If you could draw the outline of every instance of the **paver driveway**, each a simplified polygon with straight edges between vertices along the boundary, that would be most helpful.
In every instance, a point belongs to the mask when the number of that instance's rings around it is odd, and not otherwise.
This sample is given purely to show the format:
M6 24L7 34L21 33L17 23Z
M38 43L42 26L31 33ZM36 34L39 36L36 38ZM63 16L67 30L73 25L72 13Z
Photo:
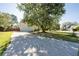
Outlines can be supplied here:
M61 40L57 40L53 38L47 38L38 36L25 32L14 32L12 36L12 40L10 45L9 45L7 49L4 53L3 55L6 56L37 56L35 55L42 56L70 56L71 54L71 56L79 54L78 53L79 44L78 43L74 43L66 41Z

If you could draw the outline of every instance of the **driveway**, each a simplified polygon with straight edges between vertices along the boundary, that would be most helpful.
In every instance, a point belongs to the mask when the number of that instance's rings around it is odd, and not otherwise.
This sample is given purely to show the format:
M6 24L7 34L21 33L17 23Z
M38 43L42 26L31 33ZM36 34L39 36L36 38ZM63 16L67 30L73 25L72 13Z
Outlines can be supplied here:
M12 36L11 44L7 47L7 49L4 53L3 55L6 56L74 56L78 54L79 44L77 43L70 42L61 40L53 39L55 38L50 38L42 37L31 34L27 32L14 32Z

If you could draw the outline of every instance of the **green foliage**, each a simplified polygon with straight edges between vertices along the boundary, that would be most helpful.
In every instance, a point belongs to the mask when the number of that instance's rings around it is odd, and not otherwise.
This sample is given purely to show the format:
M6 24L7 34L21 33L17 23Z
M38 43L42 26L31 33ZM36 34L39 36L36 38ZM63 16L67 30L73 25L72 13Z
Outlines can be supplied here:
M9 14L5 13L0 13L0 27L4 27L5 28L4 31L6 29L10 22L8 21L10 21L10 17Z
M3 31L5 31L7 28L14 24L14 21L16 20L17 21L16 16L13 15L11 15L7 13L0 12L0 28L4 28L4 30ZM15 20L14 20L15 19Z
M77 25L75 29L77 31L79 31L79 25Z
M46 31L44 30L54 29L59 26L56 26L59 24L59 20L63 13L64 15L65 11L64 8L65 4L61 3L62 4L56 3L40 3L36 4L32 3L20 3L22 4L18 4L18 8L24 12L24 19L28 24L32 26L33 25L38 26L38 28L42 30L44 32Z

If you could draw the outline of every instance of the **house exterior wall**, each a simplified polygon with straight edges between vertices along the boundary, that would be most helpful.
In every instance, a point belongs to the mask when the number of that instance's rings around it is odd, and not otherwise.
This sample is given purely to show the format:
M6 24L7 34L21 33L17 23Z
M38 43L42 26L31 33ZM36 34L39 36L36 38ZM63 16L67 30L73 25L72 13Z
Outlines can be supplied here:
M28 26L28 25L24 23L20 23L19 25L20 31L25 32L33 31L33 28Z

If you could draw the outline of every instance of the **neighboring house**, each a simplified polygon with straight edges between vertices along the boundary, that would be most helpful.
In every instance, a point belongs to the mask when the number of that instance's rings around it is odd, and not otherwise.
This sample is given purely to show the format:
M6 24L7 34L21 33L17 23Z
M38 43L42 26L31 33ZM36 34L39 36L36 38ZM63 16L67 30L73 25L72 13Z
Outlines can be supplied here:
M73 31L74 27L78 24L75 23L67 22L64 23L60 25L60 30L69 31Z
M67 31L71 31L75 30L76 31L77 26L75 25L73 25L69 27L65 26L65 27L62 25L60 25L60 30Z

